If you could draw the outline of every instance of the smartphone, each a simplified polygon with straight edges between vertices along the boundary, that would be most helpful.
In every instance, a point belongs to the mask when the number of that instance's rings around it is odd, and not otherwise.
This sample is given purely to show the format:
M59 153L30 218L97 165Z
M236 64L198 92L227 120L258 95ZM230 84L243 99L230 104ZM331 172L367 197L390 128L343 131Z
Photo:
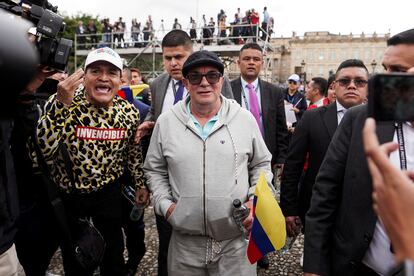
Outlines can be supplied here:
M368 108L369 116L378 121L398 121L396 122L414 121L414 75L405 73L394 73L390 74L377 74L371 77L369 81Z

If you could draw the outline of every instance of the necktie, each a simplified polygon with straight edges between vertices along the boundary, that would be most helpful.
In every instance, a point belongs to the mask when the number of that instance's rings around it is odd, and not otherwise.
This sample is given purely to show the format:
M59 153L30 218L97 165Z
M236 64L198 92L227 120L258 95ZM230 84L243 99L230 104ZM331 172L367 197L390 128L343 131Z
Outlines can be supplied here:
M346 112L346 109L341 109L343 110L339 110L338 113L338 125L339 125L343 118Z
M177 82L176 85L178 85L178 89L176 91L174 97L175 95L174 102L174 106L178 101L182 100L184 89L184 85L183 85L181 80Z
M263 135L263 130L262 125L260 119L260 108L256 92L253 85L251 84L247 84L246 87L248 88L249 92L249 109L252 114L255 118L261 132Z

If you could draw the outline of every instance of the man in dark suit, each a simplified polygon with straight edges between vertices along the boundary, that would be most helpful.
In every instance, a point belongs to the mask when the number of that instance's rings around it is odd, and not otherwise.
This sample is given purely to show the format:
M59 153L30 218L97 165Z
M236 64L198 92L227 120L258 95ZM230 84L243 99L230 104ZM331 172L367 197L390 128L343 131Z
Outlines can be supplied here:
M78 48L81 49L85 49L86 47L86 36L84 36L86 33L86 29L84 26L82 21L78 21L78 26L76 27L75 32L78 36L77 38Z
M288 145L287 135L288 135L285 118L284 103L284 95L279 88L259 78L259 74L263 64L263 56L262 49L257 43L247 43L241 49L239 55L238 63L240 70L241 76L231 82L231 87L236 101L243 107L251 111L256 120L267 147L272 155L272 163L273 172L276 167L280 167L284 164ZM259 266L266 268L268 267L268 261L266 257L258 262Z
M265 142L269 150L272 154L272 166L280 165L284 164L287 150L287 132L284 109L284 96L280 89L271 83L261 80L259 76L263 63L263 58L262 49L257 43L248 43L243 46L240 51L238 63L240 70L241 76L231 82L231 88L233 92L234 98L241 106L251 111L251 108L248 85L252 85L258 98L258 102L260 110L260 119L258 124Z
M172 30L164 36L162 41L163 61L166 72L162 74L154 80L150 86L151 96L151 107L143 123L139 126L135 140L138 144L142 137L149 134L160 114L167 111L172 108L175 103L187 97L188 93L182 82L183 77L182 72L182 67L184 63L193 51L193 45L190 37L185 31L179 30ZM164 217L156 214L157 228L159 235L158 271L158 275L167 275L167 263L168 249L171 233L171 227ZM221 94L227 98L233 98L229 81L225 78Z
M298 217L304 225L306 212L308 211L312 194L312 189L315 182L315 179L332 138L339 123L339 113L349 108L363 103L367 93L367 88L368 72L363 62L359 60L352 59L342 62L339 66L336 73L336 79L342 79L346 77L354 76L363 81L363 86L359 87L352 82L347 87L336 84L335 91L337 98L336 103L310 110L305 112L302 118L298 123L292 137L288 152L281 183L281 193L280 197L282 210L286 218L286 226L288 235L293 236L298 233L301 225L297 223ZM326 80L321 90L325 91L327 87ZM303 169L307 160L307 169ZM348 96L352 92L352 97Z
M367 115L367 106L363 105L349 110L337 130L328 149L314 185L310 209L306 216L306 225L304 253L304 267L305 275L385 275L394 264L394 257L390 242L382 223L377 218L372 207L372 185L362 141L362 131ZM404 72L414 66L414 28L391 37L387 42L388 46L383 57L382 64L387 72ZM377 133L380 143L392 141L398 141L395 127L393 122L379 122L377 126ZM412 126L404 123L402 127L404 133L403 138L407 145L411 145L414 138ZM411 151L407 150L407 167L411 170L414 166ZM394 165L400 166L399 152L391 154ZM346 81L336 78L336 85L343 85Z

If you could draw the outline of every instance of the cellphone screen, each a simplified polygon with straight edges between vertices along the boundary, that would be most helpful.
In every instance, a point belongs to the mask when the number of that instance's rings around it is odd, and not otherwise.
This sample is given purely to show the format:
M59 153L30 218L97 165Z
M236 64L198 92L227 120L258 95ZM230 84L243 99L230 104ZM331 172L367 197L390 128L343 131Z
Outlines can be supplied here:
M368 107L369 111L369 115L378 121L414 121L414 75L399 73L401 74L379 74L375 75L370 79L369 86Z

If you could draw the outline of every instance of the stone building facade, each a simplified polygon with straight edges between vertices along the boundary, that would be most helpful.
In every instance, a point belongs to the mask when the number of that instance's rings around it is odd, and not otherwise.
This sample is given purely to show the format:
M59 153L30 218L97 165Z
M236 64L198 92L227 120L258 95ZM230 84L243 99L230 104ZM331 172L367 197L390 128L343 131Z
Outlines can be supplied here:
M350 34L346 35L340 34L332 34L328 32L306 32L303 37L299 37L294 32L291 38L273 38L271 42L271 49L266 53L265 64L265 70L262 71L262 77L274 83L284 83L291 73L298 73L303 79L309 80L314 77L323 77L327 78L329 74L334 72L338 66L343 60L353 58L361 59L367 67L370 73L382 71L381 60L386 47L386 41L390 35L386 34L382 35L374 34L367 35L363 33L356 35ZM237 75L238 69L235 61L228 68L228 72L230 76Z

